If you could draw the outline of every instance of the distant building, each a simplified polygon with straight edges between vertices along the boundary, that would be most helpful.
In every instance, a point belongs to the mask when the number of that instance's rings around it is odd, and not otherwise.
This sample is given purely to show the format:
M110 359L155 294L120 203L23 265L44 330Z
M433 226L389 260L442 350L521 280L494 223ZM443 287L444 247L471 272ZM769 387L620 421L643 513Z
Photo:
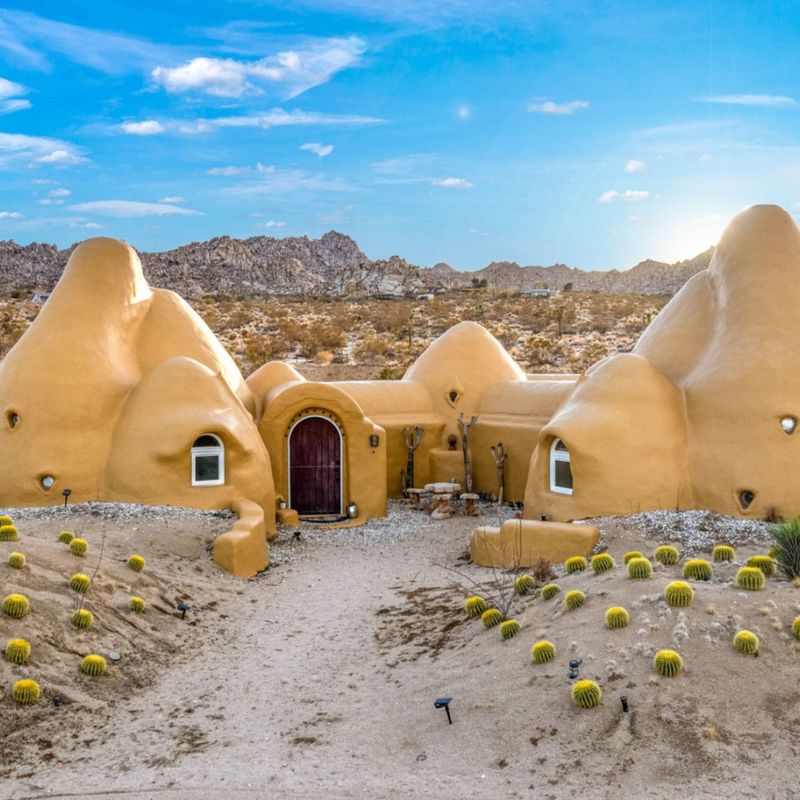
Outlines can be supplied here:
M521 295L527 297L534 297L549 298L558 296L560 290L549 288L530 288L521 290Z
M32 300L34 303L43 304L49 298L51 293L48 291L44 292L38 292L33 295Z

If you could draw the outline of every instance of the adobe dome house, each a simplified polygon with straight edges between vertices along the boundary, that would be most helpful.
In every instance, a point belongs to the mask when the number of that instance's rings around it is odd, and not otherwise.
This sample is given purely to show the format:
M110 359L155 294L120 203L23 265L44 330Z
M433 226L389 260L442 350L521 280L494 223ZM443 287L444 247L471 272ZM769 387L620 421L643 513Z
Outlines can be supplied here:
M241 520L215 543L215 560L238 575L251 575L268 564L265 536L275 531L276 499L303 515L354 515L359 519L386 515L387 498L401 495L408 460L404 428L425 430L414 458L414 486L464 477L458 415L478 420L469 433L475 491L497 494L497 469L490 447L502 442L506 453L505 500L525 502L525 518L561 521L662 508L704 508L736 515L800 514L800 482L793 476L800 452L796 430L800 409L800 354L794 319L800 303L800 232L789 214L774 206L757 206L740 213L727 229L708 269L692 277L649 327L632 353L606 358L582 375L525 375L496 339L474 322L461 322L430 345L400 381L307 382L292 366L272 361L245 379L200 317L173 292L148 287L135 251L122 242L100 237L76 247L63 275L35 322L0 364L0 506L57 504L68 487L73 501L117 501L235 509Z

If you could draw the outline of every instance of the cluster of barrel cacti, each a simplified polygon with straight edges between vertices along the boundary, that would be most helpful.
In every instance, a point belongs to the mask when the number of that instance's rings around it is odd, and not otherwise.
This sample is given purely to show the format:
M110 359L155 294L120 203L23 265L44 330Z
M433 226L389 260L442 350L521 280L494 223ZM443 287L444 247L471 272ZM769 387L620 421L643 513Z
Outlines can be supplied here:
M568 611L572 611L584 605L586 598L585 594L581 591L576 589L567 592L564 599L564 603L565 607Z
M25 595L17 593L12 593L5 597L3 601L2 608L3 613L8 616L14 618L22 618L29 612L30 606L28 599Z
M7 642L4 652L5 659L10 663L21 665L25 663L30 656L31 651L31 647L29 642L23 639L12 639Z
M559 585L555 583L549 583L542 587L541 594L543 600L547 601L555 597L561 590Z
M16 551L9 554L8 561L8 565L12 568L17 569L21 569L25 567L26 563L26 558L24 554Z
M675 650L665 649L657 652L654 658L654 667L656 672L665 677L673 677L679 674L683 669L683 659Z
M687 579L702 581L707 581L711 580L713 573L713 568L710 562L703 559L690 559L684 564L683 573L683 577Z
M735 549L731 546L722 544L714 547L712 552L713 560L718 563L727 562L732 562L735 557Z
M660 545L654 552L654 559L665 566L670 566L678 564L680 557L679 551L673 545Z
M770 577L776 574L777 568L775 561L769 555L757 555L749 558L746 563L746 566L750 567L754 567L762 571L766 577Z
M85 674L93 677L106 675L107 669L107 663L105 658L96 654L89 654L83 658L80 664L80 671Z
M673 581L666 586L664 592L664 597L669 606L676 607L688 607L692 603L694 595L694 591L690 585L684 581Z
M146 603L144 599L139 596L131 596L130 601L130 608L133 612L141 614L145 612L146 608ZM470 614L470 616L479 616L479 614Z
M76 573L72 575L69 585L71 589L76 592L84 595L88 590L90 588L91 580L88 575L81 573Z
M550 641L544 640L539 640L531 648L531 657L534 663L540 664L549 662L555 659L556 652L555 647Z
M759 647L759 640L757 635L749 630L739 630L734 636L733 641L733 645L736 651L742 654L749 655L757 655Z
M69 545L76 537L74 533L70 531L65 530L60 533L58 537L58 542Z
M41 689L38 683L32 679L23 679L16 682L12 688L12 697L17 704L24 705L33 705L41 698Z
M598 706L601 700L602 692L599 685L594 680L580 680L575 683L572 688L572 696L574 704L580 708L589 709Z
M15 542L19 540L19 534L17 528L12 524L7 524L3 525L0 525L0 542Z
M500 632L501 638L505 640L510 639L517 635L521 628L520 624L514 619L510 619L500 622Z
M595 574L600 574L614 569L615 563L612 557L607 553L601 553L592 557L591 564L593 570Z
M627 627L629 620L629 613L624 607L616 606L608 609L605 616L606 625L610 629L617 629Z
M69 544L70 553L78 557L84 557L88 549L88 542L84 539L77 537L71 540Z
M127 566L133 571L138 573L143 571L145 566L145 559L141 555L135 554L130 556L127 562Z
M522 596L526 595L534 588L535 582L533 577L528 574L521 574L515 578L514 585L514 590L517 595Z
M73 612L71 616L71 621L74 626L75 627L80 630L84 630L90 628L95 618L90 610L81 608Z
M500 624L502 620L502 616L499 610L495 608L490 608L481 613L481 620L486 628L491 628Z
M564 563L565 568L567 573L570 574L577 572L586 570L587 566L586 559L582 556L574 556L567 559Z
M738 570L735 581L737 588L743 589L749 591L755 591L762 590L765 586L765 577L763 572L756 567L749 567L745 566Z
M637 556L630 559L627 563L627 569L629 577L636 580L641 580L650 578L652 574L652 563L646 558L641 556Z
M480 596L474 595L465 600L464 608L468 617L473 618L480 617L482 613L486 610L487 606L485 599Z

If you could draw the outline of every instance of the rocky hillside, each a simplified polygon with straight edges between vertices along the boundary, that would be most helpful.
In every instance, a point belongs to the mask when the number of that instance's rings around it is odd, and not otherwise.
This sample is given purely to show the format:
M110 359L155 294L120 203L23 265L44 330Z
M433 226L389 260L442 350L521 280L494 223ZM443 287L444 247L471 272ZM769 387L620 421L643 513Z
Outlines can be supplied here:
M709 250L688 261L671 264L647 260L627 270L590 271L557 264L550 266L521 266L514 262L493 262L481 270L461 272L441 262L430 268L419 268L398 256L375 261L368 258L352 238L331 230L318 239L302 237L277 238L262 236L242 240L220 237L162 252L140 254L150 284L172 289L184 295L222 294L235 296L306 295L359 296L402 296L438 288L469 288L477 283L499 290L518 290L534 287L564 288L611 293L673 294L692 275L707 266L713 251ZM5 291L19 294L48 289L57 281L73 248L61 250L50 244L19 245L12 241L0 241L0 285Z

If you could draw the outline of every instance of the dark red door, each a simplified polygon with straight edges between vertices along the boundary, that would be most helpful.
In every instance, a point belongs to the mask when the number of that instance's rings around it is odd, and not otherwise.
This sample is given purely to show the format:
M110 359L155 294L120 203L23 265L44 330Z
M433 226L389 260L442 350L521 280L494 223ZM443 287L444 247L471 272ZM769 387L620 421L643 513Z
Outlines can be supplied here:
M305 417L293 428L289 440L290 486L290 505L302 515L319 514L341 514L341 441L339 431L333 423L322 417Z

